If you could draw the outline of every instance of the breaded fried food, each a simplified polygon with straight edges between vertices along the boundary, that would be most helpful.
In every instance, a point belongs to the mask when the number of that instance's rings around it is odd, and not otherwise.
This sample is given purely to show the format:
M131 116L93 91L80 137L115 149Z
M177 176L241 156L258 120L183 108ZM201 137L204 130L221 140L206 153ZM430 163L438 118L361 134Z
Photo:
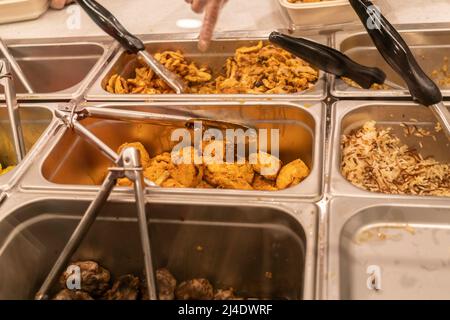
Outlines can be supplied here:
M234 144L227 144L221 140L213 140L203 144L203 156L192 146L182 148L176 152L165 152L150 158L143 145L138 142L124 144L119 148L123 149L127 146L133 146L138 149L147 165L144 169L143 176L157 185L166 188L197 188L210 189L214 188L227 189L273 191L281 190L296 185L309 175L310 171L300 158L282 167L281 159L262 151L252 154L247 158L231 163L226 163L226 148L235 148ZM125 177L117 181L117 185L130 187L134 184Z
M218 188L229 189L253 190L251 184L253 181L254 175L254 171L249 163L239 164L232 164L224 163L222 164L207 164L205 170L205 180L211 185Z
M249 159L252 164L254 171L263 176L267 179L272 180L276 180L279 171L280 171L282 163L278 158L265 152L260 151L260 152L249 155Z
M291 162L286 165L281 169L276 181L276 185L278 189L285 189L294 186L298 184L306 178L310 174L310 170L306 164L302 160L298 159Z
M276 182L272 180L269 180L262 176L258 174L257 174L254 179L252 186L254 190L263 191L277 191Z
M125 148L129 147L133 147L137 149L139 151L140 155L140 159L142 167L145 168L150 164L150 156L148 152L145 148L142 143L138 142L133 142L131 143L125 143L121 145L118 149L118 150L119 155Z
M188 93L201 94L283 94L300 92L313 87L319 76L319 71L303 60L282 49L270 44L264 45L261 40L255 45L236 49L234 56L228 58L224 65L223 72L214 77L211 70L205 66L199 66L195 63L188 61L180 51L165 51L161 53L157 53L153 56L167 68L181 77L188 87ZM106 90L111 93L122 94L163 94L174 93L172 89L142 62L140 67L136 68L134 78L126 79L117 74L112 75L106 85Z

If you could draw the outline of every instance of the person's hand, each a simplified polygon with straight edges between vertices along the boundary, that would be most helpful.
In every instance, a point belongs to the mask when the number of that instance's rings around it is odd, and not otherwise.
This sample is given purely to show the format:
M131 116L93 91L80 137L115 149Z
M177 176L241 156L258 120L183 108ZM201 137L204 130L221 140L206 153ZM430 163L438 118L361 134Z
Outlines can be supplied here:
M50 7L56 9L62 9L65 5L70 3L74 1L72 0L51 0L50 3Z
M198 46L201 51L206 51L208 48L216 25L220 11L223 6L228 0L184 0L191 5L193 12L200 13L204 12L204 16L202 28L200 34Z

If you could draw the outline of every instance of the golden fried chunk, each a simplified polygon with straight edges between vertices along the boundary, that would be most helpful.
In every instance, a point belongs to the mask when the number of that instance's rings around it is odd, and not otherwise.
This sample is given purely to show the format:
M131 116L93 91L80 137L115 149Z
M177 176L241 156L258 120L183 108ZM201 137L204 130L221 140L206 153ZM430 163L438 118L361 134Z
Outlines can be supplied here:
M133 186L133 182L127 178L121 178L117 179L117 184L118 186L129 187Z
M207 182L203 180L197 185L197 188L206 189L213 189L214 187L212 186Z
M281 169L276 181L276 185L278 189L285 189L289 187L297 185L309 175L310 171L309 169L303 161L298 159L291 162L286 165Z
M232 164L224 163L222 164L210 164L206 165L205 174L205 180L213 186L220 188L229 189L233 189L252 190L251 182L253 182L254 172L250 164L247 163L243 164Z
M193 147L185 147L176 154L172 154L172 160L173 166L169 168L170 175L173 179L183 186L190 188L194 188L202 181L203 175L203 165L195 165L194 161L196 156L200 157L197 152Z
M171 159L170 153L166 152L162 154L155 157L151 159L149 166L144 170L144 177L154 182L158 185L160 185L171 176L169 171L173 166Z
M256 175L255 177L252 185L255 190L264 191L276 191L279 189L277 189L275 181L269 180L260 175Z
M188 187L180 183L176 180L172 178L169 178L165 180L160 184L161 187L168 188L186 188Z
M311 88L318 79L319 72L301 59L280 48L270 45L264 45L261 40L255 45L236 49L234 56L228 58L225 63L223 73L218 75L213 78L212 73L207 67L199 66L193 62L189 62L180 51L166 51L155 54L155 58L167 68L181 77L188 86L188 92L200 94L235 94L239 93L258 94L264 93L275 94L295 93ZM146 65L135 69L135 77L126 80L115 73L106 84L106 91L113 93L154 94L162 94L173 93L172 89L162 80L156 76Z
M140 155L141 164L143 167L144 168L148 167L150 163L150 157L147 151L143 145L139 142L134 142L132 143L125 143L121 145L118 149L118 153L120 154L125 148L129 147L133 147L137 149L139 151Z
M249 155L249 160L253 167L254 171L265 177L267 179L272 180L276 180L279 171L280 171L282 163L281 163L280 159L265 152L260 152L253 154Z

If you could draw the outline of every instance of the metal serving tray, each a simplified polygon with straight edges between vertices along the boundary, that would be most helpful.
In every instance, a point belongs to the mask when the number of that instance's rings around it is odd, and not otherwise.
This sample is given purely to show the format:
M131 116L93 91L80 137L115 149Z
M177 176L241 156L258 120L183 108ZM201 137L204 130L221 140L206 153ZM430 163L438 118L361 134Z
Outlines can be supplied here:
M49 134L54 127L51 125L55 123L52 108L54 105L46 103L47 104L21 104L19 109L21 118L24 138L28 155L15 169L5 174L0 176L0 190L6 188L9 183L23 171L22 166L31 159L35 157L37 150L45 141L40 138ZM16 158L14 150L14 146L12 140L11 129L6 106L0 104L0 162L3 166L12 165L16 165Z
M86 88L96 75L104 66L107 60L118 47L111 40L89 39L77 40L55 39L41 40L21 40L7 42L9 50L20 66L23 72L33 87L36 93L29 94L15 74L14 75L15 82L19 100L61 100L74 98L83 93ZM0 88L0 100L4 100L3 88Z
M428 108L411 102L365 101L339 101L333 105L332 118L332 126L333 134L331 140L330 167L329 192L334 196L369 197L383 197L387 199L416 198L422 199L427 198L433 199L437 197L409 196L403 196L377 193L367 191L353 185L342 176L341 171L341 138L343 134L347 134L353 130L361 127L366 121L375 120L381 127L391 127L395 135L399 137L401 141L419 150L424 157L432 156L436 159L440 161L450 162L450 144L443 131L435 134L436 141L432 137L418 138L413 135L405 137L401 125L403 123L427 128L431 133L435 132L436 119ZM418 144L422 142L423 147Z
M200 202L187 200L183 202L168 198L158 199L150 197L147 204L150 230L155 268L166 267L181 281L197 277L205 277L218 287L232 287L245 296L267 298L294 299L314 299L317 214L315 205L298 203L289 207L282 204L244 203L238 200L222 202L218 201ZM48 199L45 195L31 195L17 194L15 198L5 201L0 218L0 299L32 299L89 203L90 198L75 199L70 196L56 196ZM141 275L144 269L134 202L122 201L109 202L75 254L73 260L88 259L97 261L109 269L116 276L128 273Z
M310 176L298 185L288 189L274 192L264 191L245 191L218 189L147 188L154 194L159 193L202 195L210 197L239 195L243 197L248 196L317 199L321 197L323 181L322 177L325 119L325 104L319 103L265 102L232 102L210 103L206 102L196 103L192 102L178 103L104 103L96 106L105 107L117 107L159 113L171 111L171 113L186 112L202 117L210 117L237 122L244 122L256 128L279 129L280 137L280 156L283 162L287 163L301 157L312 170ZM108 168L112 164L103 155L73 132L61 126L55 136L42 153L41 157L35 160L33 166L21 184L21 188L34 189L77 191L96 191L103 180ZM174 127L94 119L86 119L81 122L115 151L124 142L140 141L146 146L152 156L170 150L176 144L169 140ZM131 192L131 188L115 187L120 192Z
M445 57L450 58L450 28L441 29L416 29L400 30L400 34L410 46L413 53L424 70L430 77L434 70L440 70L443 65L443 61ZM335 48L346 54L356 61L364 65L378 67L385 71L389 80L406 88L406 84L402 80L387 64L377 50L369 36L366 32L339 32L335 34ZM365 90L356 88L349 86L341 80L333 76L331 82L331 94L334 96L344 98L352 97L389 98L410 97L409 92L400 90ZM450 97L450 85L440 87L445 97Z
M447 201L428 201L372 199L336 198L331 201L329 216L329 255L328 268L325 275L328 285L324 298L335 299L450 299L450 272L449 266L450 258L449 246L450 240L450 208ZM368 280L373 271L377 280ZM376 283L379 290L372 289Z
M192 94L163 94L159 95L127 94L111 94L104 89L109 78L116 73L120 74L126 78L132 76L137 65L137 61L135 55L126 54L125 50L120 50L105 70L100 76L88 92L86 96L88 100L143 101L159 101L164 100L168 101L207 100L254 99L269 99L278 100L283 99L322 100L326 95L326 75L320 71L320 77L314 88L297 94L259 94L212 94L208 95ZM145 42L147 50L152 54L167 50L181 50L187 58L201 65L205 64L212 68L214 73L219 73L228 57L233 56L236 49L242 46L247 46L254 45L260 40L267 40L269 34L265 33L258 34L253 32L245 35L232 33L218 34L215 41L211 44L210 49L205 53L200 52L197 48L198 39L197 35L187 34L182 35L182 38L174 39L172 35L156 35L147 39ZM326 36L316 36L311 39L327 45L328 40Z

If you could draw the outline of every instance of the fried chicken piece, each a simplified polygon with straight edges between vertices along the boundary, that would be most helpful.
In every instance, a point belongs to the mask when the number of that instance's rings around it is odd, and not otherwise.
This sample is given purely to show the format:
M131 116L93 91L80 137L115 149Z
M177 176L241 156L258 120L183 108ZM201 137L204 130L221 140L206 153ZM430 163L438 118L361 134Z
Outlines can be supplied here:
M310 171L306 164L302 160L298 159L293 161L282 167L276 181L277 188L281 190L299 184L303 180L309 175Z
M210 282L206 279L194 279L182 282L177 288L175 292L175 295L178 300L212 300L214 296L214 291L212 286Z
M133 186L133 182L127 178L121 178L117 179L117 186L133 187L131 186Z
M195 158L201 159L197 151L192 147L185 147L176 154L172 155L172 160L173 166L169 167L170 176L179 184L185 187L191 188L195 188L202 180L203 176L203 165L195 165Z
M206 165L205 174L205 180L211 185L219 188L230 189L252 190L253 189L251 185L253 181L254 175L254 171L249 163L239 164L232 164L224 163L222 164L210 164Z
M129 274L125 275L119 277L114 283L112 288L105 293L104 299L109 300L137 300L139 294L140 280L139 278Z
M150 155L142 144L143 143L137 142L133 142L131 143L125 143L121 145L118 149L118 150L119 155L125 148L129 147L133 147L137 149L139 151L140 155L140 159L142 167L145 168L149 166L150 164Z
M253 182L252 187L255 189L253 190L264 191L277 191L278 189L276 186L276 182L271 180L269 180L262 176L258 175L256 175Z
M165 180L160 184L161 187L168 188L187 188L185 187L187 186L183 185L176 180L172 178L169 178Z
M158 292L158 296L159 300L174 300L175 296L175 291L177 283L177 282L173 275L167 269L163 268L156 270L156 279Z
M51 300L94 300L89 294L83 291L79 290L75 290L63 289L55 295L55 297Z
M197 65L193 62L189 62L180 51L165 51L154 55L156 59L171 71L179 75L188 86L188 92L202 94L237 94L241 93L258 94L264 93L273 94L295 93L311 88L318 79L319 72L303 60L280 48L269 44L265 46L261 40L255 45L236 49L235 54L227 59L224 66L225 72L213 78L211 70L206 67ZM115 93L160 94L174 93L172 89L146 66L135 68L135 77L127 80L116 74L112 75L105 87L108 92Z
M102 296L105 291L109 288L109 284L111 276L109 271L101 266L97 263L93 261L80 261L78 262L74 262L69 266L76 266L80 268L81 278L81 290L86 292L95 298L95 297ZM60 279L60 283L63 288L66 288L67 279L74 274L68 272L67 268L66 271L61 275Z
M207 182L203 180L197 185L197 188L206 189L213 189L214 187Z
M254 171L265 177L267 179L272 180L276 180L278 173L280 170L282 165L281 160L276 157L265 152L260 151L260 152L249 155L249 160L253 167Z
M171 159L170 153L166 152L165 153L158 155L151 159L149 166L144 170L144 177L154 182L158 185L160 185L171 176L169 171L173 166Z

